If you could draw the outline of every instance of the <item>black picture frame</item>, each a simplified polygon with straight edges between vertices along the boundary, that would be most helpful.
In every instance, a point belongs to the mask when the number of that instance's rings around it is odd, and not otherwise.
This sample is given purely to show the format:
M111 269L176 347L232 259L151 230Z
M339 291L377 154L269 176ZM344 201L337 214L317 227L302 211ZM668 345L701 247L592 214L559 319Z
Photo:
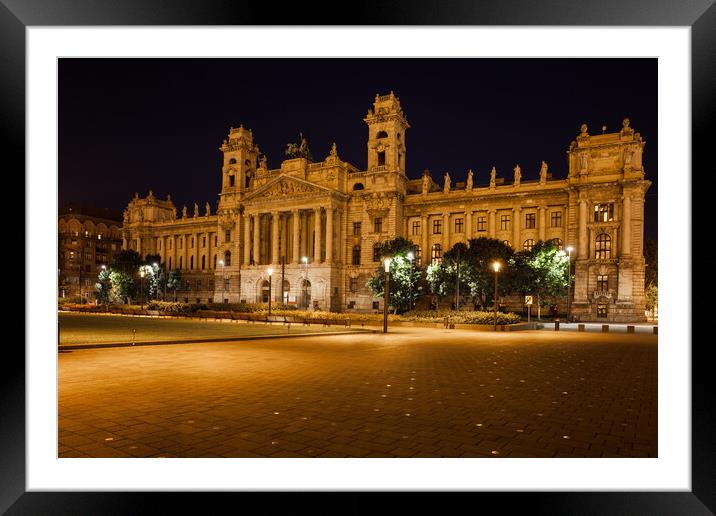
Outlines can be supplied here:
M119 2L91 0L0 0L0 98L2 118L0 125L5 151L3 159L9 172L25 169L25 29L30 26L193 25L463 25L690 26L692 39L692 170L714 171L709 165L716 89L716 8L711 0L676 1L672 0L533 1L525 0L497 0L474 2L468 0L400 2L396 1L366 2L344 5L297 2L280 6L258 2L211 0L126 0ZM709 393L710 362L707 358L709 338L703 347L692 346L692 488L691 492L479 493L456 496L477 496L481 505L494 503L509 513L521 508L540 514L712 514L716 507L716 452L712 432L714 428L714 410ZM148 493L25 492L25 349L6 345L0 365L2 388L0 402L0 511L10 514L115 514L160 512L170 501L182 503L183 509L221 507L215 497L231 497L235 494L210 494ZM314 495L291 499L292 512L310 508L332 513L365 512L380 503L376 494L351 494L328 507ZM425 504L422 495L415 494L402 509ZM251 502L268 503L268 494L252 494ZM690 342L670 343L666 345L690 345Z

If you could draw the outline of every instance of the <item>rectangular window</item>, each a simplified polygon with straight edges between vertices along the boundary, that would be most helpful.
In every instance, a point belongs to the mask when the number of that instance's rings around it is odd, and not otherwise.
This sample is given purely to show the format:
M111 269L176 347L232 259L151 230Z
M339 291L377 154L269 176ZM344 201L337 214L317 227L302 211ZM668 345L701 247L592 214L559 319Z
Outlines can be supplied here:
M532 213L528 213L525 217L525 229L534 229L536 226L536 214Z
M377 216L374 220L374 232L377 233L381 233L382 231L382 218Z
M358 288L358 279L356 278L350 278L349 285L349 289L351 293L353 293L357 292Z
M231 231L229 230L228 229L225 233L225 242L230 242L231 240Z
M193 249L195 244L194 239L194 237L191 237L190 242L190 248L192 248Z
M361 222L353 222L353 235L356 236L360 236L361 232Z
M604 275L600 275L598 276L597 277L597 290L602 292L608 290L608 276Z
M181 237L178 242L179 244L179 249L182 249L183 247L183 240Z
M433 234L441 234L442 232L442 220L440 219L435 219L437 220L433 220Z
M224 289L226 290L230 290L230 278L226 278L224 281Z
M551 214L551 227L555 228L556 227L562 227L562 212L560 211L553 211Z
M412 222L412 235L419 235L420 233L420 221L418 220Z
M597 317L601 319L607 318L608 316L607 305L605 304L598 304L597 307Z
M378 301L373 301L372 304L372 309L375 310L379 310L380 308L380 302Z
M455 221L455 233L463 233L464 219L462 218L456 218Z
M477 219L477 231L480 232L485 232L486 230L486 217L484 216L478 216Z
M500 229L503 230L509 230L510 220L510 215L501 215L500 224Z
M206 236L202 237L202 247L205 248L206 246L206 237L204 237Z
M614 220L614 203L602 203L600 204L595 204L594 209L594 222L608 222Z

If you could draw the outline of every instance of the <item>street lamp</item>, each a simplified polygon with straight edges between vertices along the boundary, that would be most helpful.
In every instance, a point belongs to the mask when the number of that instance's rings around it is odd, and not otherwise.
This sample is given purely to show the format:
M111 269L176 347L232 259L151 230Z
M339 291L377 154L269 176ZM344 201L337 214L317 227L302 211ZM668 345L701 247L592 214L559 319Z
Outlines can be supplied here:
M158 282L159 269L159 265L157 262L153 262L152 267L153 267L152 271L155 278L154 277L155 282ZM158 298L158 289L155 294L156 298L154 299ZM164 298L165 296L165 290L164 292Z
M268 315L271 316L271 304L272 284L272 277L273 269L269 266L267 273L268 271L269 281L269 285L268 306Z
M103 293L106 297L105 286L104 281L100 281L100 283L102 290ZM101 267L102 271L106 271L106 265L102 264ZM96 303L98 303L98 299L96 299Z
M222 270L222 295L221 302L224 303L225 293L225 283L224 266L225 264L223 259L218 261L221 266Z
M140 309L143 310L144 296L144 282L145 272L143 268L140 268L140 289L141 301L141 305Z
M391 260L390 258L385 258L384 263L384 293L383 324L383 333L387 333L388 303L389 305L389 272L390 268Z
M493 331L497 331L497 314L498 304L497 306L498 300L498 274L502 265L498 262L496 260L493 264L493 268L495 272L495 276L494 299L494 327Z
M304 276L303 293L303 297L304 309L308 309L307 286L307 270L308 258L307 256L303 256L301 260L304 265Z
M567 246L566 249L568 253L568 274L567 297L567 322L571 321L570 320L570 315L571 281L571 253L573 250L573 246Z
M407 252L407 256L411 264L409 280L409 294L410 292L409 305L411 311L413 308L413 300L412 295L413 297L412 288L412 281L413 267L414 253L411 251Z

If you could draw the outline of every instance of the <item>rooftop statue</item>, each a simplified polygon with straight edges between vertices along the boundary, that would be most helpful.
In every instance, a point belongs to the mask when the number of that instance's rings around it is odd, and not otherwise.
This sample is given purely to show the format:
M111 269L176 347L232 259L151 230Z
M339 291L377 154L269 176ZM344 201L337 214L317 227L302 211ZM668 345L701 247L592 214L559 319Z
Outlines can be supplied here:
M446 172L444 178L444 192L447 193L450 191L451 185L451 181L450 176L448 172Z
M540 172L540 183L545 183L547 179L547 174L548 166L546 162L542 161Z
M473 172L470 168L468 171L466 187L467 191L471 191L473 186Z
M304 158L309 161L313 161L308 144L307 140L300 131L299 136L299 143L291 143L287 144L286 155L291 159L300 158Z

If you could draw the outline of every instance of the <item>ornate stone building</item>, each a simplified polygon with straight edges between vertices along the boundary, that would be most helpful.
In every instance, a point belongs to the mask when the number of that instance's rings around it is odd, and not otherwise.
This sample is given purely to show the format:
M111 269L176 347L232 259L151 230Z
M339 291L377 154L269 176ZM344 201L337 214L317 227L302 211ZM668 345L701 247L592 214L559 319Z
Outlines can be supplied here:
M560 246L570 246L575 279L571 313L583 320L623 321L644 319L644 260L642 254L645 193L651 183L643 177L642 154L645 143L626 118L620 132L590 135L585 124L567 150L569 170L567 179L553 179L542 162L539 180L522 181L520 165L515 166L513 182L506 183L493 168L487 178L468 172L467 181L453 184L447 173L441 188L426 171L420 179L409 179L406 174L406 131L410 127L397 96L392 93L376 97L364 120L368 127L366 171L340 159L335 143L324 161L313 162L305 142L289 146L289 158L276 169L268 169L249 128L232 128L219 150L224 154L217 214L211 214L208 202L202 216L196 203L190 217L185 206L179 217L171 200L134 197L124 214L124 246L145 255L159 253L169 269L182 268L185 280L180 296L185 301L252 302L269 299L269 268L273 270L271 295L274 300L333 310L382 310L382 300L373 297L364 285L380 259L376 250L381 242L403 235L418 245L418 265L438 260L454 243L482 236L504 240L516 249L528 248L538 240L555 240Z

